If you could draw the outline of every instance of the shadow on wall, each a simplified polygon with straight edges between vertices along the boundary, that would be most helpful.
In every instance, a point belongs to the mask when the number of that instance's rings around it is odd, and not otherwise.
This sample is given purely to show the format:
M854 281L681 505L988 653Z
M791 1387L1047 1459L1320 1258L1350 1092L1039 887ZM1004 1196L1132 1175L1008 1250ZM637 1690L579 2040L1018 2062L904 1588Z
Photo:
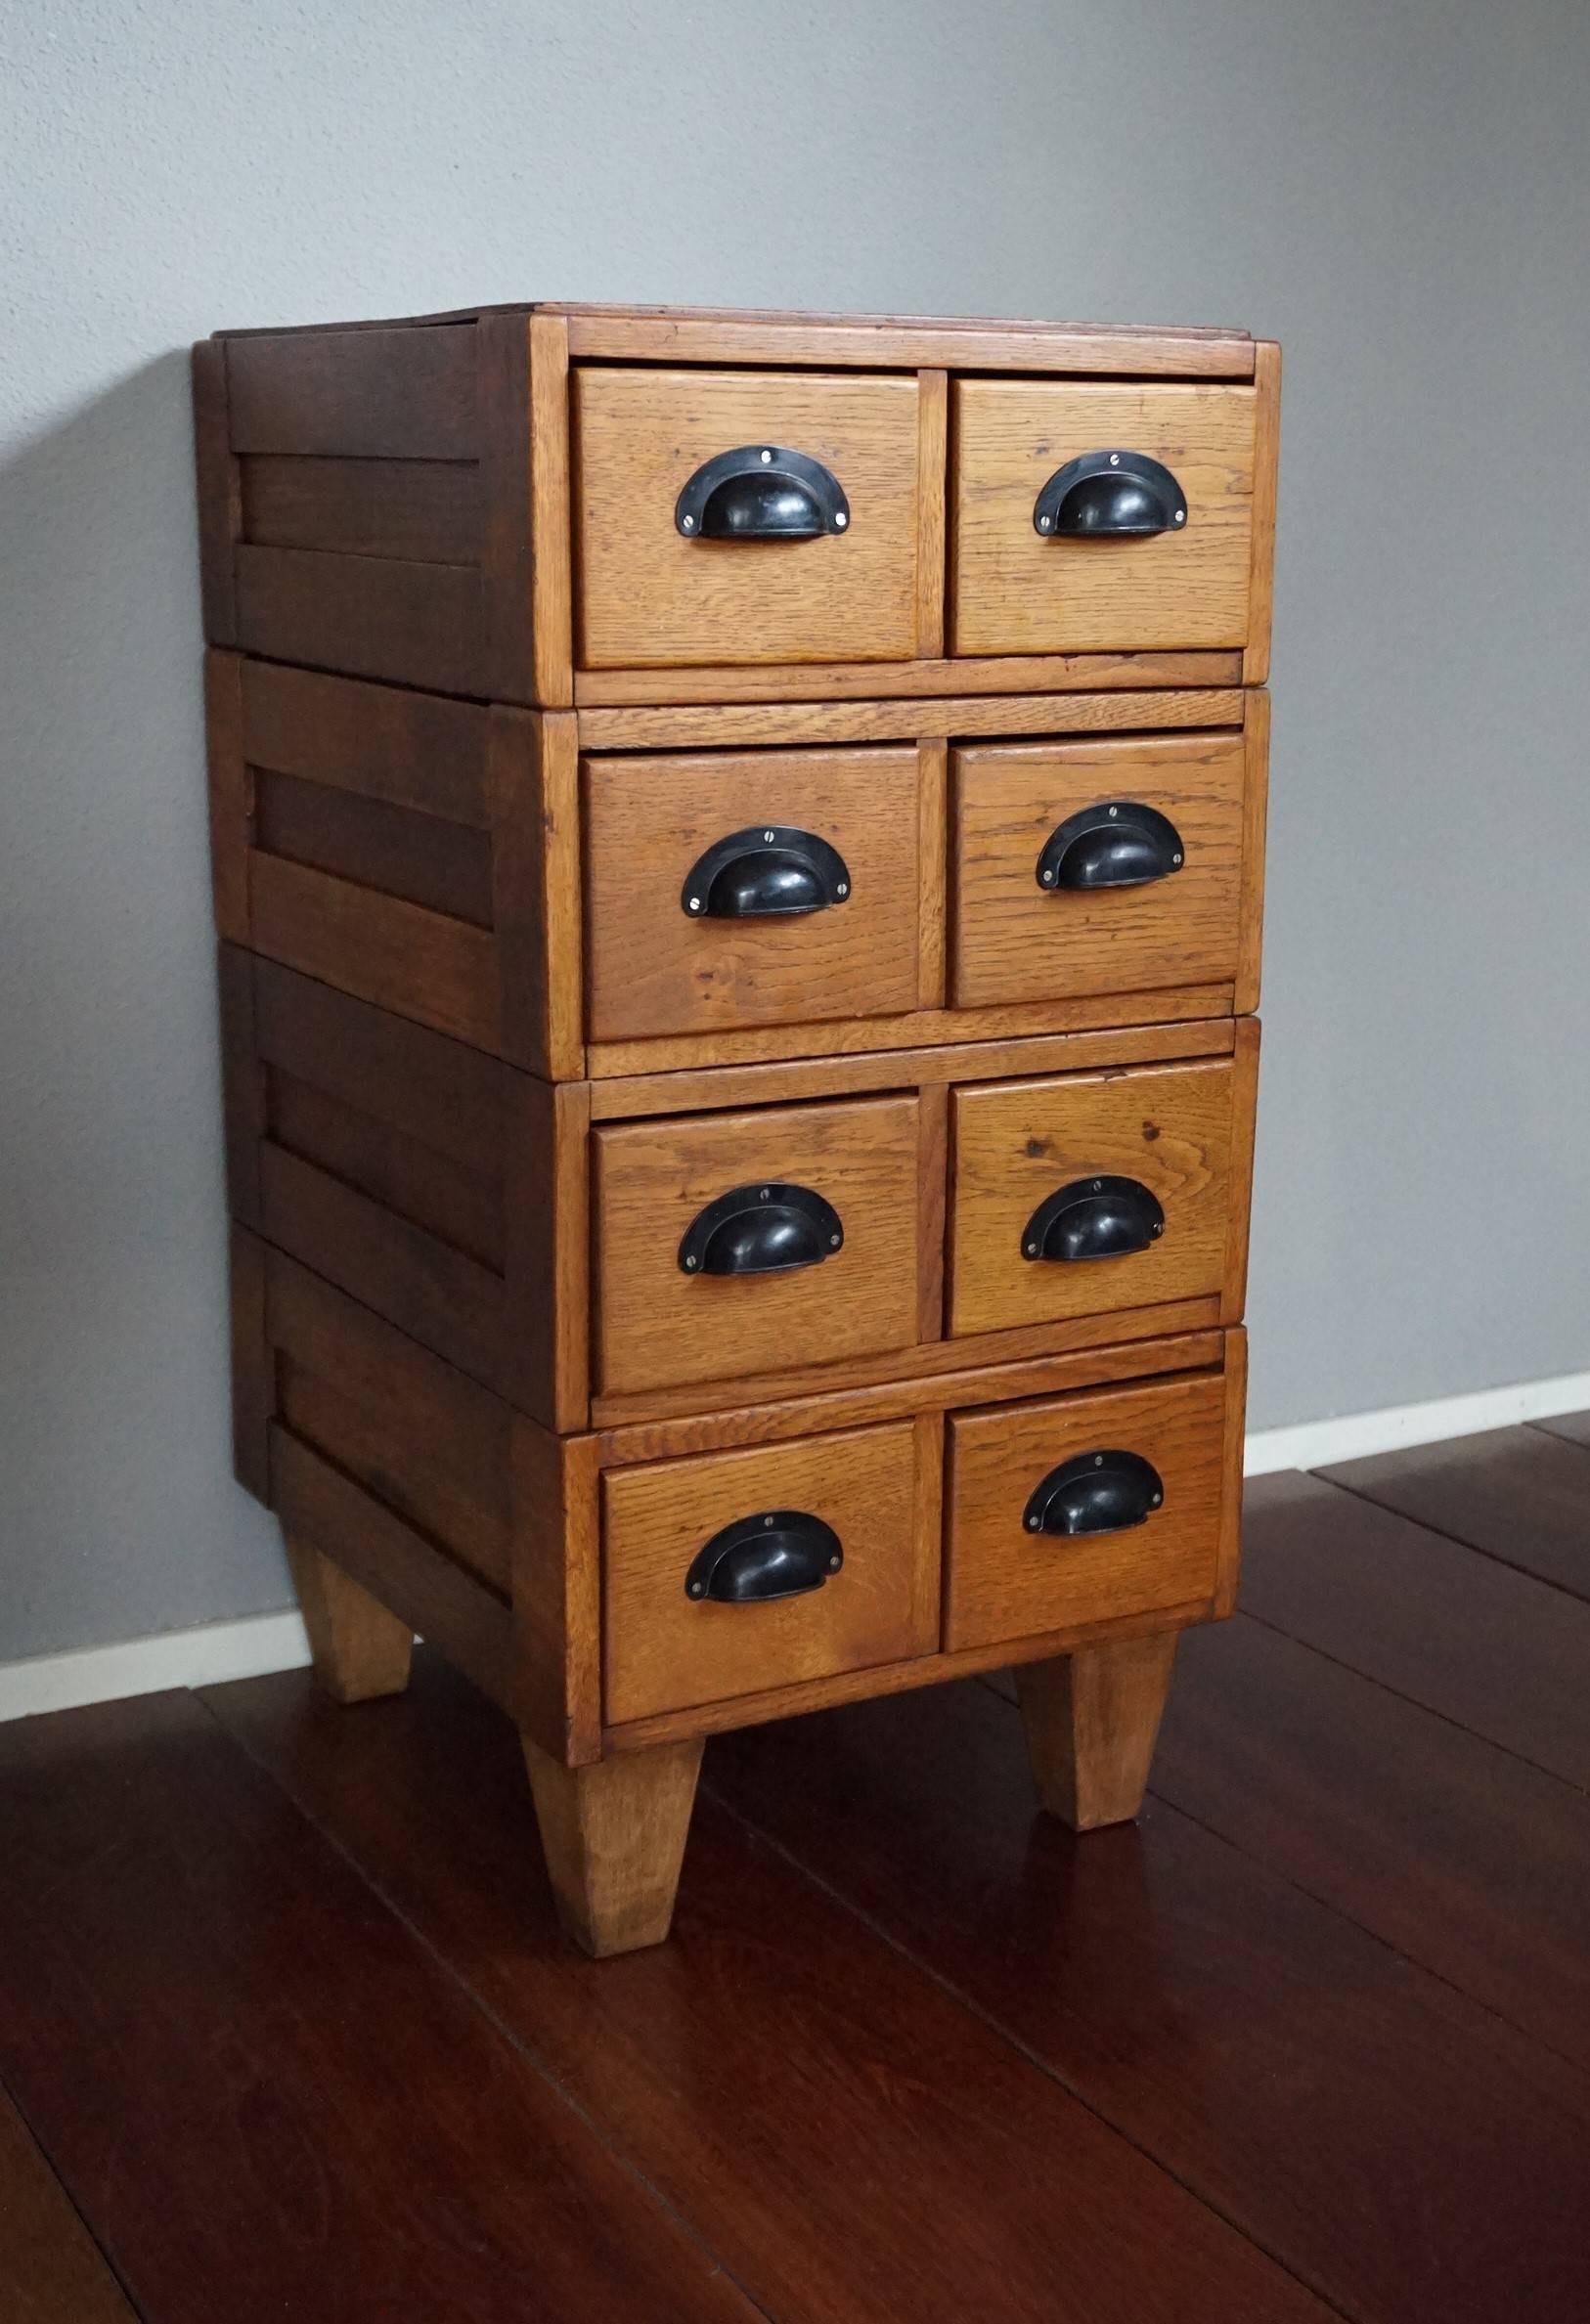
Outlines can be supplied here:
M7 1293L0 1330L0 1469L5 1473L8 1587L0 1600L0 1658L119 1639L191 1620L194 1606L279 1607L290 1595L265 1520L230 1480L222 1173L204 795L199 643L187 354L174 351L138 371L0 463L0 1258Z

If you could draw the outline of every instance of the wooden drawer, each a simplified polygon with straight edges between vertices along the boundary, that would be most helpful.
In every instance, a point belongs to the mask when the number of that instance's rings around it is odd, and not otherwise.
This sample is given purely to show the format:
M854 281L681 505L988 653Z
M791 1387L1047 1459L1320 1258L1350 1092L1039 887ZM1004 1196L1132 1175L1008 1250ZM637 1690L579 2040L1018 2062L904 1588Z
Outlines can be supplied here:
M932 1652L938 1644L939 1540L932 1494L921 1511L915 1425L907 1422L611 1471L602 1476L605 1717L612 1724ZM795 1592L773 1598L731 1595L762 1590Z
M1221 384L1112 383L962 378L954 382L953 550L950 616L954 651L963 655L1242 646L1249 635L1257 397L1252 387ZM1166 488L1166 516L1184 506L1184 521L1149 535L1037 530L1035 519L1040 489L1073 460L1116 452L1126 468L1135 453L1169 470L1180 497ZM1081 481L1079 498L1098 521L1112 489L1109 478Z
M914 375L579 367L573 376L574 475L579 663L588 668L899 660L914 652L918 540L918 386ZM758 488L753 477L762 450L798 454L828 471L841 490L834 529L807 538L708 537L714 525L744 514ZM705 463L743 449L750 455L751 481L729 478L683 533L676 522L681 494Z
M946 1644L950 1651L1169 1608L1204 1604L1215 1596L1221 1558L1222 1488L1231 1432L1242 1429L1241 1395L1224 1377L1198 1376L1123 1390L1088 1391L954 1415L950 1418L947 1520ZM1063 1531L1068 1523L1108 1525L1109 1530Z
M953 1175L951 1201L950 1328L952 1337L1220 1294L1245 1243L1257 1050L1250 1044L1244 1055L1117 1072L958 1087L952 1094Z
M919 1226L919 1103L913 1094L633 1122L594 1130L598 1386L607 1393L740 1377L913 1345L917 1336ZM712 1220L710 1207L738 1193L735 1218ZM699 1242L688 1253L681 1246L693 1226ZM742 1271L721 1272L737 1250Z
M1250 755L1241 730L965 747L953 753L953 1000L963 1007L1224 982L1237 976L1244 916L1245 773Z
M589 1031L594 1039L708 1032L740 1026L801 1023L911 1010L917 1005L920 951L918 761L913 748L897 748L594 758L584 768ZM935 854L943 849L942 830L924 837Z

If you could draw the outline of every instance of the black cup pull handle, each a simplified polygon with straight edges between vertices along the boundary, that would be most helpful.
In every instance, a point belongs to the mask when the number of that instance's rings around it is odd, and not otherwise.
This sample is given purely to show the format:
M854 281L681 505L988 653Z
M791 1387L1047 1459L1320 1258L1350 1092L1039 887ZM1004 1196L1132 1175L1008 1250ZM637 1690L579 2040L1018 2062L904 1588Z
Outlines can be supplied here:
M1141 1524L1164 1503L1164 1485L1159 1472L1148 1460L1128 1450L1109 1449L1079 1454L1051 1469L1031 1494L1023 1515L1026 1530L1063 1537L1116 1532Z
M685 1585L687 1598L732 1603L770 1602L820 1589L843 1565L843 1545L829 1524L807 1512L782 1510L742 1516L720 1530L699 1551L689 1566Z
M851 521L848 500L837 478L822 462L798 451L764 444L741 447L719 454L696 469L680 493L675 509L676 529L685 538L735 541L797 540L846 532Z
M1073 1180L1050 1194L1036 1207L1022 1233L1022 1254L1027 1260L1067 1262L1108 1258L1145 1250L1164 1233L1165 1215L1161 1204L1148 1188L1128 1176L1107 1175Z
M806 830L769 823L740 830L717 841L693 863L682 891L681 905L687 917L759 918L807 915L847 901L852 891L845 859L830 843Z
M1090 452L1069 461L1051 474L1039 491L1034 508L1034 528L1044 537L1125 538L1147 537L1184 528L1187 517L1187 499L1173 473L1165 464L1142 453L1122 449Z
M839 1214L823 1197L803 1186L773 1181L733 1188L705 1206L688 1226L679 1248L679 1266L685 1273L721 1276L769 1274L816 1265L835 1254L843 1246L843 1226Z
M1183 867L1185 852L1180 834L1167 815L1142 802L1104 801L1073 813L1054 828L1042 847L1036 863L1036 882L1047 892L1085 891L1140 886L1171 875Z

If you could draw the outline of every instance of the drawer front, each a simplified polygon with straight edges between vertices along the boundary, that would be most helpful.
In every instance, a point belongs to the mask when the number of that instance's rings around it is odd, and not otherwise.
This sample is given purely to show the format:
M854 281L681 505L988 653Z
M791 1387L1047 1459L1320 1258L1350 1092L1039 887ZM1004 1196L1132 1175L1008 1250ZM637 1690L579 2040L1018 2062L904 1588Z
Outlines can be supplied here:
M1097 650L1231 648L1244 644L1248 632L1257 401L1252 387L961 379L954 384L952 650L966 655ZM1073 461L1114 452L1128 468L1133 453L1170 471L1173 486L1159 487L1164 501L1185 508L1185 521L1154 534L1064 529L1075 520L1100 529L1129 518L1145 504L1146 491L1113 506L1110 478L1083 479L1060 495L1060 520L1045 534L1036 529L1035 514L1042 487Z
M595 759L585 769L590 1034L594 1040L705 1032L741 1026L802 1023L908 1010L916 1006L920 952L918 761L910 748Z
M595 1131L596 1299L599 1387L609 1393L733 1378L908 1346L917 1338L919 1107L915 1096L895 1096L601 1126Z
M1207 1600L1215 1593L1220 1548L1226 1425L1241 1426L1240 1402L1222 1378L1200 1377L1126 1390L1092 1391L956 1415L950 1420L946 1645L953 1651ZM1109 1529L1068 1531L1069 1524Z
M588 668L895 660L913 653L918 539L918 388L913 376L581 368L573 381L580 662ZM704 465L743 449L760 465L760 450L797 454L826 471L840 496L803 470L777 509L760 505L757 478L728 475L709 492L688 535L677 523L681 494ZM710 538L719 524L765 529L798 500L843 527L807 538L759 537L755 529Z
M1242 912L1245 750L1241 732L1217 732L968 748L953 753L953 998L960 1007L1221 983L1237 974Z
M1220 1293L1251 1157L1234 1152L1239 1075L1232 1058L960 1088L954 1091L950 1331L954 1336L1110 1312Z
M912 1423L902 1423L775 1446L688 1458L603 1473L604 1704L611 1724L931 1652L938 1644L939 1540L922 1538Z

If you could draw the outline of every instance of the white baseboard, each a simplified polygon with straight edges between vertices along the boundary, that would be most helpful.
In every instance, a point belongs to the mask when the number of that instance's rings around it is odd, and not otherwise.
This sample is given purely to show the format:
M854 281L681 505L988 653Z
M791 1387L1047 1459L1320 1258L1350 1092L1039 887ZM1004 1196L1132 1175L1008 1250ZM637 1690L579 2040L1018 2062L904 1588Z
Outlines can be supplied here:
M164 1633L120 1644L0 1664L0 1721L171 1688L197 1687L306 1666L310 1658L301 1619L294 1610ZM1251 1476L1316 1467L1590 1408L1590 1371L1551 1379L1251 1433L1246 1445L1245 1473Z

